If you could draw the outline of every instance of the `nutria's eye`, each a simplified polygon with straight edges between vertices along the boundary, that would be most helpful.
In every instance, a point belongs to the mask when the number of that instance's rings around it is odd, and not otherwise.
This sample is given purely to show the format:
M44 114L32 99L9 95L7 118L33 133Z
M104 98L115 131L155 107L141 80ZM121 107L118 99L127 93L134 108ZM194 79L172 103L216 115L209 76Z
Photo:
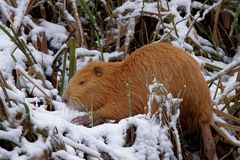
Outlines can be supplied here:
M84 81L80 81L79 85L80 83L80 85L84 84Z

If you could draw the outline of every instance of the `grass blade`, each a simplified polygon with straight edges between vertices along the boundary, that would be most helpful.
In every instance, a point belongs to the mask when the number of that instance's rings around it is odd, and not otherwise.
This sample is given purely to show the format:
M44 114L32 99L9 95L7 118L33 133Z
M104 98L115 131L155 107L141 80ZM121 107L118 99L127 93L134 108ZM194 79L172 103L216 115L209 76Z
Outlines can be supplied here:
M25 109L26 115L27 118L29 122L31 122L30 111L28 105L25 103L23 103Z
M67 44L69 48L70 59L69 72L69 79L67 80L70 80L73 76L76 70L76 57L75 52L76 46L76 42L75 38L71 37L68 42Z
M62 95L64 87L65 77L66 68L67 56L67 48L64 48L63 53L64 51L64 58L63 67L61 80L61 84L59 92L60 95Z
M229 36L231 37L235 29L236 30L238 26L238 18L240 14L240 5L239 3L237 10L236 8L236 12L232 23Z

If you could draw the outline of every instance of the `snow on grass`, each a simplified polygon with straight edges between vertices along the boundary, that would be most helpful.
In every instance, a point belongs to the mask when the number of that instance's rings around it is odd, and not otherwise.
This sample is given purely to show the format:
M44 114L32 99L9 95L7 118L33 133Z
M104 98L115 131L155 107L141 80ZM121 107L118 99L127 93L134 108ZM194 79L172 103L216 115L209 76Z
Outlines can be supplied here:
M15 67L15 63L11 57L10 53L5 51L0 51L0 61L1 59L0 69L4 76L7 80L10 79L14 80L13 79L13 78L12 74L10 74Z
M17 8L15 10L15 15L13 23L13 27L18 30L18 29L20 26L23 19L24 19L25 13L27 9L28 5L30 2L30 0L23 0L19 1L15 1L17 2Z
M43 33L45 31L43 27L38 26L32 21L30 17L26 16L25 15L23 22L23 24L27 25L27 24L31 26L32 29L30 31L29 35L28 35L31 39L33 42L37 41L38 35L40 35L40 33Z
M233 69L238 66L239 66L240 62L240 57L239 57L237 58L236 58L222 70L219 72L215 74L208 79L208 81L212 81L215 80L220 77L226 74L227 74Z
M10 7L4 0L0 0L0 8L1 12L5 15L8 20L10 20L12 15L11 11L9 10L13 10L13 7Z
M65 41L67 38L67 30L63 26L48 22L48 21L41 19L40 22L40 26L43 27L48 41L50 41L50 46L56 49L59 49Z
M77 60L78 64L77 62L77 69L79 69L83 67L90 61L99 61L101 56L101 52L96 50L89 50L85 48L76 48L76 53L77 57L85 57L81 59L81 58ZM124 53L122 52L114 51L116 52L106 53L108 52L103 53L104 57L104 61L107 62L113 58L118 57L120 57L124 55Z
M168 135L169 129L167 126L162 126L154 120L150 121L147 119L145 115L140 115L122 120L118 123L114 124L105 124L91 128L87 128L83 126L77 126L62 118L58 115L63 115L70 117L69 112L65 112L68 108L54 111L59 113L55 115L41 108L36 108L29 104L30 108L31 121L35 129L47 129L51 132L56 129L57 131L56 137L62 141L67 145L72 147L79 151L86 153L92 157L96 157L100 158L100 153L104 152L109 154L113 159L132 160L150 159L154 160L159 158L159 154L164 154L165 159L174 158L173 147ZM14 158L19 159L17 158L24 159L38 155L51 146L49 139L45 140L39 135L36 142L29 142L26 138L21 138L22 128L20 125L19 129L9 129L7 132L1 131L0 134L2 138L11 140L22 147L18 149L22 152L27 152L27 155L21 155L15 154ZM131 147L124 147L126 133L128 128L135 125L136 129L136 139L134 143ZM81 154L75 152L71 153L61 150L62 151L53 152L52 157L58 156L67 159L81 155ZM4 150L0 151L0 155L6 155ZM62 107L66 107L62 103ZM73 114L70 119L74 117Z
M116 8L113 13L120 16L118 17L121 19L122 19L124 15L124 18L128 18L135 17L141 15L141 13L142 11L154 13L158 13L157 6L157 2L143 2L142 0L138 0L132 1L127 0L124 4L119 7ZM126 13L127 13L127 15L123 14Z
M13 45L13 42L11 42L8 36L1 30L0 31L0 41L1 43L0 47L0 51L7 49L9 46ZM8 28L7 29L10 33L10 29ZM1 25L1 21L0 23Z

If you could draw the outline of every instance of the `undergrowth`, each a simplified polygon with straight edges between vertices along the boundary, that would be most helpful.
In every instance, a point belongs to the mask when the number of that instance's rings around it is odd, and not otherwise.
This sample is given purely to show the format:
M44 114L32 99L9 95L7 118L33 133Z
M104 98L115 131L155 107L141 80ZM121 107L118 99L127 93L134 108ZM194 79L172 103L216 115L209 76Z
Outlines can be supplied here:
M240 105L239 101L240 93L239 87L240 83L239 61L238 57L240 53L240 27L239 23L240 13L240 3L236 1L227 1L201 0L188 2L192 4L182 4L175 1L143 1L139 0L127 1L118 0L114 1L109 0L105 1L95 0L87 1L81 0L77 1L55 0L30 1L0 0L0 30L13 42L14 46L10 52L12 60L17 64L21 64L17 56L20 52L24 54L24 67L16 65L12 71L11 75L13 79L9 78L4 71L0 71L0 85L1 89L0 100L0 131L5 131L22 126L23 131L20 135L31 142L35 142L40 137L51 144L51 149L45 148L43 153L30 158L41 159L50 159L50 152L55 152L66 149L65 143L61 141L57 134L58 129L50 130L34 127L29 110L29 105L22 97L30 98L37 97L37 101L29 102L36 106L46 105L46 110L55 111L55 101L59 101L65 85L73 75L77 68L81 67L84 63L92 60L113 61L120 61L126 58L131 52L144 45L155 42L169 42L187 51L196 57L200 57L202 70L208 78L207 84L216 91L213 96L214 106L213 110L215 118L211 125L217 147L217 151L221 159L239 159L240 121ZM60 39L46 34L46 27L42 30L45 21L64 26L67 36ZM16 147L21 147L20 141L14 139L7 139L0 137L0 147L10 152ZM131 129L127 134L126 144L133 140L136 129ZM227 85L225 80L235 76L233 85ZM45 62L49 57L53 57L50 68ZM14 92L26 94L19 98L13 97ZM178 145L173 141L176 155L180 150ZM13 117L10 113L11 109L18 107ZM85 153L95 157L100 155L91 153ZM220 121L217 117L221 117L225 121ZM45 55L40 58L36 59L41 54ZM226 64L224 68L219 63ZM237 140L231 140L231 135ZM224 134L227 129L229 135ZM34 91L37 87L38 92ZM134 8L133 4L138 7ZM22 152L18 154L26 154Z

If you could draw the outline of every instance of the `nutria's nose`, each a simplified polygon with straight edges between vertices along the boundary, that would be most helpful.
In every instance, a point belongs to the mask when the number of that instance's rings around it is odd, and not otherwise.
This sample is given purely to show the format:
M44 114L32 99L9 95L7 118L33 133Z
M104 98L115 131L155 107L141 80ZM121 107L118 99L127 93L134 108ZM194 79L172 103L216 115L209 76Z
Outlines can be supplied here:
M68 103L68 100L66 96L64 94L62 97L62 102L67 103Z

